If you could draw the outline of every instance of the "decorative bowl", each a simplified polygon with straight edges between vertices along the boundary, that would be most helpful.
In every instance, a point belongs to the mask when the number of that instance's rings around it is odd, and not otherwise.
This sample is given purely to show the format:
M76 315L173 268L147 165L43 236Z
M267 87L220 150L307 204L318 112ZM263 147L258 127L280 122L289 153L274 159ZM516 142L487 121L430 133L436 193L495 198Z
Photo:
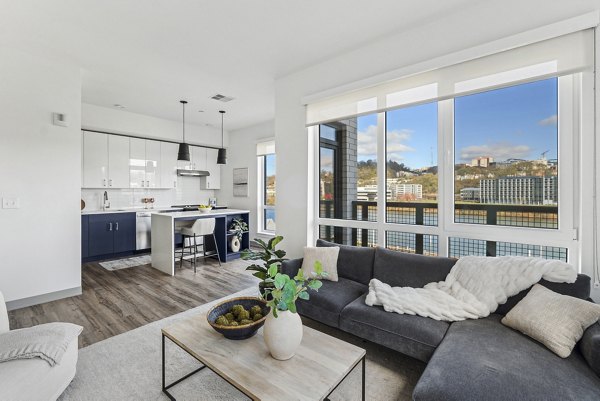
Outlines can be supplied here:
M265 300L255 297L237 297L221 302L210 309L207 315L208 322L214 330L224 335L224 337L233 340L240 340L249 338L256 334L257 330L262 327L270 310ZM241 305L247 310L256 305L261 306L263 317L253 323L241 326L225 326L216 324L215 321L218 317L229 312L234 305Z
M199 206L198 210L202 213L209 213L212 209L212 207L208 207L200 208Z

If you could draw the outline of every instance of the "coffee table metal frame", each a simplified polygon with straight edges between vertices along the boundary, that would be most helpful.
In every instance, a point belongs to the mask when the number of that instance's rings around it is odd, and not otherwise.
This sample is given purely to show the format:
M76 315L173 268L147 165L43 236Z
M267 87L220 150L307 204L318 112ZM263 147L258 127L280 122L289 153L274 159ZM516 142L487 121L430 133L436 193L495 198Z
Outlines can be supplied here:
M162 392L171 400L176 401L176 399L169 391L169 389L204 369L204 368L208 368L239 391L246 396L248 396L242 389L238 388L236 384L229 381L228 379L206 365L204 365L169 384L166 384L166 369L165 365L166 361L165 348L165 338L169 337L162 333ZM330 396L346 378L356 367L358 364L362 362L362 378L361 383L362 397L362 401L365 401L365 378L366 368L365 353L360 360L358 360L339 382L329 393L323 400L328 401ZM169 338L172 342L202 364L202 361L201 361L174 341Z

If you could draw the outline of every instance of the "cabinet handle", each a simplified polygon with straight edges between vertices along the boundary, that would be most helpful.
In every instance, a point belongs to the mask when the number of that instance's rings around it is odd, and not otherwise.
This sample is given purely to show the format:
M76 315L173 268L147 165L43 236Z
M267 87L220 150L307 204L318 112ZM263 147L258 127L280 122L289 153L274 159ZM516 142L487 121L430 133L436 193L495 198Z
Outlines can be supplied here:
M144 184L144 180L141 181L142 187L146 186Z
M112 181L114 180L110 179L109 180L109 186L112 187Z
M107 180L105 179L103 179L103 186L106 187L107 185Z
M177 188L177 182L175 179L174 184L174 188Z
M112 231L113 230L113 226L111 221L109 224L109 229L107 230Z
M148 181L146 181L146 187L150 187L150 182Z
M206 185L207 183L207 188L210 188L210 183L207 179Z
M115 231L118 231L119 229L119 224L117 221L115 224Z

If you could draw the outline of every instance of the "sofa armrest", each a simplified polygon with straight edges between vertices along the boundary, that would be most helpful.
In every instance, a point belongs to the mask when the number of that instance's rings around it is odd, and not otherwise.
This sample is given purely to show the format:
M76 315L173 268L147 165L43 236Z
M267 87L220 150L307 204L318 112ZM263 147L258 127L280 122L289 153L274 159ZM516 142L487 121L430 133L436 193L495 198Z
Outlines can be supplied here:
M596 374L600 377L600 323L596 322L585 331L579 345L582 354L589 365Z
M299 270L302 266L303 260L303 258L298 258L300 259L296 259L288 260L284 261L281 266L281 273L286 274L291 277L295 277Z

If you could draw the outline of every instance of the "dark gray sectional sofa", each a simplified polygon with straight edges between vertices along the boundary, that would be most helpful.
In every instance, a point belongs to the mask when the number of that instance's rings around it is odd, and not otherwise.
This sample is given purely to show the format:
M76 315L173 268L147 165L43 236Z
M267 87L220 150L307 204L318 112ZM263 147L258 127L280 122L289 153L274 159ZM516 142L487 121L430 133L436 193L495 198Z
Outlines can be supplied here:
M562 359L534 340L501 324L500 319L527 294L526 290L512 297L488 318L451 323L437 321L429 318L385 312L382 307L371 307L364 304L370 279L375 278L393 286L422 287L431 281L443 281L455 263L454 259L410 254L392 251L382 248L364 248L339 245L319 240L316 246L340 246L338 261L339 282L324 281L319 293L311 292L309 301L298 300L297 307L300 314L428 363L413 393L413 400L561 400L600 400L600 324L596 323L587 330L570 357ZM539 283L556 292L584 299L590 299L590 277L580 274L574 284L542 282ZM301 268L302 259L285 261L281 271L292 276Z

